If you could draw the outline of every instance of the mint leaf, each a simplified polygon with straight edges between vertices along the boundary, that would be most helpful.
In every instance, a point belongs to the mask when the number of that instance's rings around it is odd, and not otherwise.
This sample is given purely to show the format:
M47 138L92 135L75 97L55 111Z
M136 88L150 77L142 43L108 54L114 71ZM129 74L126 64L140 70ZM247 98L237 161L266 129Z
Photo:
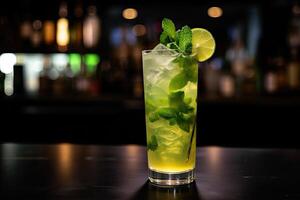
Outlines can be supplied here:
M166 107L164 108L159 108L157 111L158 115L163 118L168 119L170 119L176 117L176 112L175 110L171 108Z
M185 73L182 72L178 74L171 79L169 86L169 90L177 90L183 88L188 82L187 78L186 77Z
M188 105L184 103L182 104L178 107L178 109L179 111L186 114L189 113L193 112L194 110L194 108L193 107Z
M150 140L147 144L147 149L153 151L154 151L158 148L158 144L157 139L155 135L152 135Z
M179 44L179 34L181 30L177 30L175 34L175 41L178 46Z
M160 36L160 43L165 44L163 45L167 45L170 41L168 35L165 31L163 31Z
M153 112L149 114L149 120L150 122L154 122L158 120L159 120L159 116L158 113L154 112Z
M180 92L174 92L169 95L169 105L178 112L183 113L190 113L194 111L194 108L186 103L184 101L184 92L182 91L178 91Z
M183 103L184 99L184 93L183 91L179 91L177 92L173 92L169 94L169 105L174 108L177 109L178 109L179 106Z
M182 121L178 121L180 122L177 122L180 129L181 129L189 133L190 129L190 124L186 122Z
M191 121L184 116L184 115L180 113L177 117L177 123L179 127L180 128L185 131L187 132L191 131L190 130Z
M187 54L191 54L192 52L192 43L191 42L187 44L185 48L185 53Z
M190 67L186 69L185 68L185 73L188 80L194 83L196 83L198 80L198 65L190 65Z
M190 28L191 27L185 26L184 26L178 34L178 44L180 49L187 54L189 54L191 53L192 41L192 32Z
M174 125L177 123L177 119L176 118L173 118L169 119L169 125L173 126Z
M162 21L162 28L167 35L168 35L170 39L175 40L175 35L176 33L175 24L172 22L173 21L167 18L164 18Z
M177 120L177 125L178 123L179 128L189 133L190 129L190 123L187 122L183 120Z
M184 71L186 79L191 82L196 83L198 80L198 62L193 58L189 56L180 56L173 61L177 63L179 63L178 64L183 71Z

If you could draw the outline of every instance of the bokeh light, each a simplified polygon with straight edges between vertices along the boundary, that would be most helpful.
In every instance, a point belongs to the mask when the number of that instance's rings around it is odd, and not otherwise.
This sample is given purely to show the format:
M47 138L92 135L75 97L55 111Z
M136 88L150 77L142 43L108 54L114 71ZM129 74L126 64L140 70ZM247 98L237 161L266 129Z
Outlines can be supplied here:
M16 63L16 55L12 53L5 53L0 56L0 69L2 73L7 74L12 73L13 71L13 67Z
M141 24L138 24L134 26L133 29L133 33L137 36L142 36L146 34L146 27L145 26Z
M65 18L60 18L57 23L57 36L56 34L57 40L57 44L60 46L67 46L69 43L70 38L69 33L69 23L67 19Z
M138 14L137 10L133 8L127 8L123 10L122 15L125 19L133 19L137 18Z
M208 15L213 18L217 18L222 16L223 12L223 10L219 7L210 7L207 12L208 12Z

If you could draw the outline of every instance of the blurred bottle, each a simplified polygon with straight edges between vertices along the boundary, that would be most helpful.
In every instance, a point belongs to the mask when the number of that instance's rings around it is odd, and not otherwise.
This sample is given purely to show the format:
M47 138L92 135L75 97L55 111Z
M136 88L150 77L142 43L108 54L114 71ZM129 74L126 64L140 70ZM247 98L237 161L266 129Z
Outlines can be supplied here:
M289 90L292 91L300 90L300 63L299 59L300 53L299 51L300 47L300 6L298 1L294 1L294 2L291 8L291 17L289 23L287 39L290 50L290 61L287 65L287 71L286 76Z
M44 43L46 44L48 48L54 44L55 40L55 25L54 21L50 20L48 20L44 22L43 31Z
M70 63L68 63L64 71L64 87L65 91L64 95L69 95L69 96L74 94L74 88L75 90L74 81L75 76L71 68L71 67Z
M52 86L53 80L51 80L51 67L52 69L50 58L49 56L46 56L45 55L43 68L39 75L39 95L44 96L50 96L52 93Z
M88 48L95 48L97 45L101 36L101 23L100 19L97 14L97 10L96 6L89 6L88 9L87 17L85 19L83 23L83 42L85 47Z
M73 19L71 23L70 34L70 43L75 49L79 49L82 47L83 33L83 22L82 24L83 18L82 19L83 13L83 5L82 1L78 1L76 5L75 4L74 15L74 21Z
M88 91L90 86L90 84L89 80L87 76L87 68L82 58L81 62L81 66L80 73L77 75L76 80L76 88L77 94L81 96L88 95Z
M219 85L220 83L220 92L223 97L233 97L235 94L235 81L233 75L231 73L230 68L230 64L229 62L225 62L223 66L221 75Z
M94 96L95 96L99 95L100 91L100 69L99 65L100 61L100 58L98 54L85 54L83 58L84 62L86 66L86 76L89 81L89 86L88 91L89 95Z
M31 47L31 36L33 31L32 28L32 24L30 20L28 19L27 19L23 21L20 26L20 35L22 42L22 48L26 50L30 47Z
M100 65L99 63L96 67L96 68L95 72L91 73L88 77L90 83L89 86L89 95L94 96L99 96L99 95L101 91L100 73Z
M264 87L267 94L274 94L279 91L278 90L279 86L278 75L276 71L276 68L274 64L274 60L269 58L267 68L264 79Z
M65 86L65 76L64 71L58 71L58 76L53 82L53 94L54 96L59 97L65 96L66 89L65 88L66 84Z
M245 96L254 96L257 92L256 86L257 82L257 78L256 71L254 66L248 66L245 72L244 79L244 81L242 85L242 95Z
M288 65L287 73L287 77L288 85L290 90L299 90L300 88L300 63L297 56L295 55L293 55L291 60Z
M260 63L256 62L255 61L254 68L255 72L254 76L255 80L255 95L261 95L263 92L264 90L263 86L264 88L263 79L263 69L261 67Z
M278 87L278 79L277 75L274 71L270 71L266 73L265 80L265 88L267 93L272 94L273 94L277 91Z
M243 91L245 80L245 78L246 72L249 67L249 57L248 53L245 48L243 40L239 37L237 37L232 43L231 47L226 51L226 60L230 62L232 72L235 77L235 79L236 87L235 92L237 96L242 96L244 91Z
M68 15L68 9L67 4L66 2L62 2L59 9L59 17L60 17L57 22L57 26L56 39L58 47L59 52L63 52L67 51L70 40L69 23L69 21L67 17Z
M111 59L107 59L103 58L99 68L101 75L101 92L108 94L114 90L112 88L113 84L113 79L112 66L110 60Z
M12 90L14 91L13 94L15 97L23 97L25 93L24 82L24 66L22 65L14 65L13 76L13 85L14 89Z
M275 57L274 64L278 79L278 89L280 93L284 93L286 91L287 87L287 78L286 73L287 75L287 69L286 65L285 60L282 56Z
M42 41L42 27L43 25L41 20L37 19L38 20L34 20L32 24L33 29L32 29L33 31L31 35L31 39L32 45L35 49L36 48L40 46Z

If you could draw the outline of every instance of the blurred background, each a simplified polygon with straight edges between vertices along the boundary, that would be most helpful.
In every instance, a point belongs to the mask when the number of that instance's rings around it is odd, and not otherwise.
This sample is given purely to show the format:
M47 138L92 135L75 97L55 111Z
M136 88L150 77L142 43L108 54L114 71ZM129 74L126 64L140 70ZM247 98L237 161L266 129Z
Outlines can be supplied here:
M198 145L212 145L254 147L300 147L297 137L300 132L299 118L300 114L300 3L296 1L277 0L271 1L229 1L223 2L199 1L195 3L187 1L179 3L174 2L126 0L122 1L47 0L43 1L25 0L9 0L0 6L0 142L49 143L64 142L106 144L146 144L145 132L141 51L145 49L151 49L158 44L161 31L161 20L165 17L171 18L179 28L184 25L206 28L215 36L217 47L214 56L206 62L199 65Z

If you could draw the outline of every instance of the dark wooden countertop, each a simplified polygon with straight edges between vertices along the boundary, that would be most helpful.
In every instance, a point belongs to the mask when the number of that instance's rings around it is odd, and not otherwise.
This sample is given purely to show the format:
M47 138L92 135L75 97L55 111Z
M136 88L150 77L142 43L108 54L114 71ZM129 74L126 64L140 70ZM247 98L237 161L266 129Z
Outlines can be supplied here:
M169 188L158 188L147 183L147 166L146 149L141 146L130 145L122 146L74 145L69 144L49 145L1 144L0 149L0 199L53 199L58 200L70 199L74 200L99 199L109 200L114 199L160 199L165 200L174 199L235 200L240 199L244 200L257 199L286 199L290 200L300 199L300 150L284 149L251 149L210 147L198 148L197 155L197 183L185 187Z

